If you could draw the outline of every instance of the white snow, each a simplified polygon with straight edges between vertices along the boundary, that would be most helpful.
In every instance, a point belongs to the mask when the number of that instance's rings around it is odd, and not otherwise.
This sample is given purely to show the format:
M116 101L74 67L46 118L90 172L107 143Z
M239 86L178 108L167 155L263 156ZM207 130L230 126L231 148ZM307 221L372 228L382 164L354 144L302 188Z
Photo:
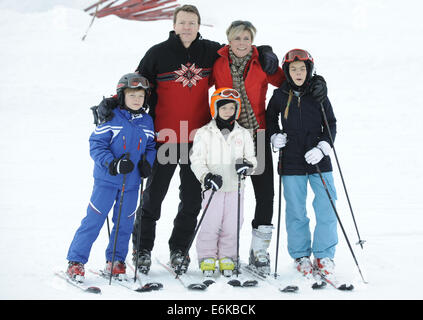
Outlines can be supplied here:
M0 2L0 112L0 215L0 299L130 299L177 300L194 299L422 299L422 278L419 274L423 259L422 142L421 120L423 103L421 94L423 61L421 35L423 31L420 14L423 6L419 1L365 0L241 1L188 1L198 6L204 23L214 27L201 26L202 37L226 43L225 30L232 20L241 19L252 21L259 30L254 44L270 44L280 59L287 50L297 47L309 50L315 59L317 71L325 77L338 123L336 148L362 239L367 240L363 250L355 244L357 238L335 161L332 155L338 195L337 207L368 285L363 283L340 229L335 268L340 278L355 285L354 292L344 293L329 288L318 292L305 288L295 295L283 294L263 283L256 289L241 290L219 283L202 293L186 291L158 265L153 263L151 275L166 282L164 291L140 294L119 287L104 285L102 296L85 294L52 275L55 270L65 268L68 247L83 216L91 193L93 164L88 151L88 138L93 128L90 107L114 92L115 84L121 75L134 70L148 48L166 39L172 27L172 21L144 22L130 21L111 16L96 20L85 41L81 41L92 17L83 11L93 0L22 1L4 0ZM164 260L168 258L168 242L178 202L179 177L176 172L163 206L153 256ZM241 258L246 261L250 242L251 224L255 202L250 181L247 185L245 221L241 234ZM278 272L289 281L295 273L287 249L283 210ZM105 227L94 245L87 268L103 268L107 234ZM276 178L274 225L277 226L278 182ZM270 250L273 265L276 239L276 229ZM192 270L196 269L195 250L191 250ZM309 198L309 217L314 215Z

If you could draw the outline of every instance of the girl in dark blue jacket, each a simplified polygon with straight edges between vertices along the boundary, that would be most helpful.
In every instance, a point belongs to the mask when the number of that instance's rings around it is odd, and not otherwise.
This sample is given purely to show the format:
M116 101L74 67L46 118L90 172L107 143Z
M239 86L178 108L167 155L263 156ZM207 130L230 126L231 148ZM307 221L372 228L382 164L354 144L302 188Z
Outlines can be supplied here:
M313 74L314 60L306 50L296 49L290 51L285 55L282 66L287 79L280 88L275 90L267 108L266 115L267 126L273 147L282 149L281 168L279 172L282 176L286 206L286 225L288 237L288 252L293 259L299 272L306 276L311 276L313 268L329 274L333 274L335 249L338 241L337 232L337 220L329 199L317 170L317 165L320 170L333 200L337 198L332 173L332 167L329 155L331 151L329 130L334 140L336 133L336 120L329 99L325 98L321 103L313 99L309 86L310 80ZM316 223L312 242L306 208L307 187L309 182L314 194L313 206L316 217ZM327 118L328 126L325 125L322 106ZM314 264L310 261L311 254L315 255Z
M138 193L141 179L149 176L156 155L153 119L144 110L145 96L148 92L149 86L148 80L138 74L127 74L122 77L118 84L117 91L120 107L113 110L113 117L108 121L99 125L90 136L90 154L94 162L94 186L90 201L87 209L87 213L75 235L68 252L67 258L69 262L67 273L69 277L77 281L84 281L84 265L88 260L91 248L98 235L111 208L113 207L113 222L117 223L121 192L123 187L124 175L126 176L119 228L113 269L111 265L115 237L116 225L112 229L108 246L106 250L106 274L111 272L117 276L125 276L125 261L127 255L129 241L132 231L138 199Z

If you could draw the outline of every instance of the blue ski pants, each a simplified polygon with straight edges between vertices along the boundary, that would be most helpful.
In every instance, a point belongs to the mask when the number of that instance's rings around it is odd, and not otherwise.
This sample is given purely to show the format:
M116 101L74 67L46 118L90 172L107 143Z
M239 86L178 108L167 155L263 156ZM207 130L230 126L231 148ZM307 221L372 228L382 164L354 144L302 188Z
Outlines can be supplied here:
M309 175L285 175L282 177L284 192L284 196L286 203L286 222L288 251L291 257L295 259L313 254L315 258L322 258L327 257L333 259L335 254L335 247L338 243L337 228L337 218L321 180L319 174L313 174ZM315 196L312 203L315 214L316 222L313 235L313 243L311 240L311 235L306 207L307 189L308 181ZM332 172L321 173L334 203L337 198Z
M121 192L121 187L99 185L95 184L87 210L87 214L83 220L74 237L69 249L67 257L68 261L75 261L85 264L88 260L91 249L94 242L97 238L111 208L113 207L113 227L105 254L107 261L112 261L115 234L118 217ZM116 244L115 261L125 261L128 251L129 240L133 229L134 220L138 199L138 189L128 190L125 189L124 193L117 240Z

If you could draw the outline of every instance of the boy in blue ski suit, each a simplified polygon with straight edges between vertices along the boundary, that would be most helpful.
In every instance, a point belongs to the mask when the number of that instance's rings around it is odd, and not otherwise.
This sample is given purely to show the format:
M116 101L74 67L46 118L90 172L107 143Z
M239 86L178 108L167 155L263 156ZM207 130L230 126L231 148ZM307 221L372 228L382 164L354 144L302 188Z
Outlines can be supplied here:
M97 238L111 208L113 207L113 216L112 220L114 224L106 251L106 265L105 272L110 274L110 269L115 276L126 273L125 264L130 236L131 236L138 199L139 188L141 179L150 175L152 166L156 155L155 140L153 120L144 110L146 96L149 92L149 84L147 79L135 73L124 75L120 80L117 87L117 93L120 107L113 110L113 117L109 121L99 124L90 137L90 154L95 163L94 170L94 187L87 210L87 214L77 231L70 246L67 257L69 262L67 273L69 277L78 281L84 281L84 265L88 260L92 245ZM119 228L113 269L111 265L116 227L118 217L124 174L126 176Z
M284 57L282 68L287 78L280 88L275 90L266 111L266 121L272 145L276 148L282 148L282 165L279 172L282 177L286 207L286 225L288 240L288 252L295 261L297 270L308 278L314 270L324 273L326 278L333 274L335 249L338 242L337 231L337 219L321 179L318 173L319 168L333 201L337 198L332 172L332 167L329 155L331 151L329 129L331 135L335 140L336 130L336 119L329 99L325 97L322 101L317 101L313 98L309 84L314 68L314 61L312 57L307 51L299 49L292 49ZM316 224L312 240L306 208L307 186L309 182L314 195L313 206L316 218ZM312 253L315 259L313 265L310 258ZM323 121L326 114L328 125ZM279 126L279 115L282 130ZM323 107L325 115L321 112Z

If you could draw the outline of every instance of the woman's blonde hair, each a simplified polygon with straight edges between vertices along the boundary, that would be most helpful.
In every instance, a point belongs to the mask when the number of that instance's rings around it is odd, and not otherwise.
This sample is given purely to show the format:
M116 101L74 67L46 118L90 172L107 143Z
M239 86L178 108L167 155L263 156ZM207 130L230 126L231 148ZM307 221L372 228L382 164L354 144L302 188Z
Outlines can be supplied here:
M233 21L226 31L227 38L229 42L233 40L236 36L244 31L249 31L251 35L251 39L253 43L257 31L256 29L251 22L247 21L237 20Z

